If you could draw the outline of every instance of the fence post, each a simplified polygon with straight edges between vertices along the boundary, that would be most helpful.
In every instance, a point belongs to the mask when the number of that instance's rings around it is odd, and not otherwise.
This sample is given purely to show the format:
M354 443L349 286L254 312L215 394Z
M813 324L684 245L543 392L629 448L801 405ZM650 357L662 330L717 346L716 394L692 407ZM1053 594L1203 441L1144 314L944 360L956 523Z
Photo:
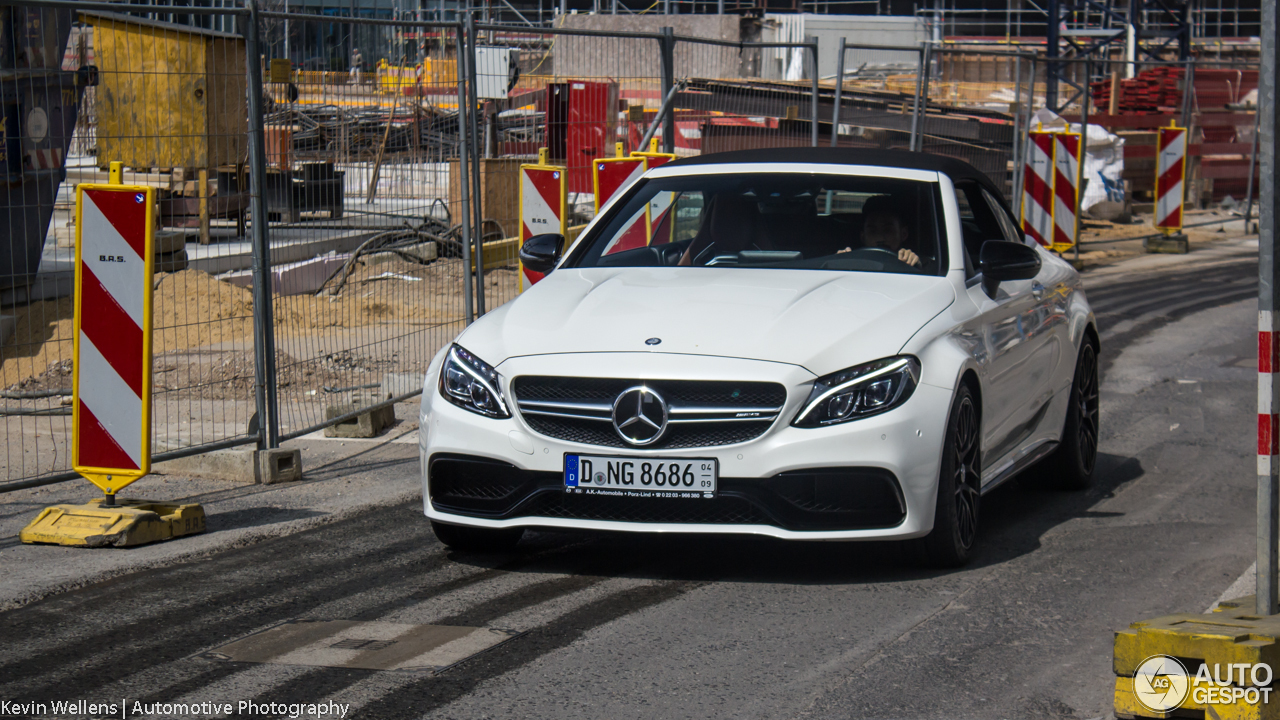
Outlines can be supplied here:
M1195 71L1195 65L1191 59L1187 59L1185 63L1184 74L1184 86L1182 102L1182 106L1180 110L1181 116L1181 125L1190 132L1190 123L1193 106L1193 102ZM1190 141L1190 135L1187 140Z
M812 62L810 115L811 123L811 147L817 147L819 139L818 120L818 98L819 88L818 40L817 36L806 36L806 42L811 44L811 58Z
M279 446L279 428L272 300L268 214L265 191L266 183L265 143L262 105L263 91L259 44L259 9L257 0L248 0L247 5L250 13L245 26L247 84L248 88L248 130L250 169L253 306L255 394L260 449L273 449Z
M1089 89L1089 79L1091 75L1091 59L1085 59L1085 90L1081 95L1082 108L1081 119L1081 134L1079 156L1078 161L1077 188L1075 202L1074 259L1078 264L1080 251L1080 233L1083 221L1081 215L1085 186L1089 179L1085 174L1084 170L1087 158L1088 128L1092 95Z
M1260 227L1259 240L1259 438L1257 474L1256 578L1256 612L1260 615L1273 615L1280 611L1280 593L1277 586L1277 564L1280 559L1280 543L1277 534L1277 515L1280 509L1280 465L1276 448L1277 396L1280 386L1276 381L1276 334L1280 329L1280 293L1276 292L1280 274L1275 248L1276 223L1280 200L1276 195L1275 173L1277 164L1277 115L1275 106L1277 81L1277 8L1275 2L1263 2L1262 6L1261 63L1258 110L1261 135L1261 168L1259 194ZM1262 352L1265 347L1271 362L1264 365Z
M925 69L925 63L924 61L926 44L922 42L918 54L917 79L912 109L911 128L909 142L909 151L915 151L916 139L919 128L921 97L921 89L923 81Z
M674 29L670 27L663 27L659 30L662 36L660 42L661 84L661 92L663 99L669 95L674 84L674 50L675 46ZM674 153L675 137L675 112L672 108L663 124L663 153Z
M473 161L473 171L471 175L472 194L473 238L474 246L476 296L475 301L476 317L484 316L486 310L484 277L484 255L483 202L481 188L481 176L484 171L479 158L479 146L480 138L477 119L478 95L476 65L477 43L474 14L468 13L466 20L466 51L467 93L471 157Z
M1251 220L1254 198L1254 179L1257 169L1259 146L1259 137L1261 110L1260 106L1255 108L1255 124L1246 194L1244 217L1244 233L1249 235L1249 225Z
M841 36L837 56L837 70L835 79L836 83L835 87L830 146L836 148L841 114L842 91L845 57L845 46L846 38Z
M918 122L912 122L916 129L913 133L915 146L911 149L918 152L923 150L923 137L925 133L924 121L927 114L927 107L932 60L932 43L925 43L921 65L922 71L919 80L920 91L917 102Z
M474 319L472 275L471 262L471 221L469 200L471 193L469 166L470 161L468 137L469 133L465 68L464 27L459 23L455 28L457 62L456 67L458 113L458 138L459 175L458 186L461 204L460 213L460 223L463 271L463 288L465 322L468 326Z
M1021 209L1018 205L1021 192L1021 173L1023 144L1021 140L1022 132L1022 92L1021 55L1014 57L1015 65L1015 88L1014 119L1012 149L1012 162L1013 172L1012 176L1010 204L1015 206L1019 219L1021 216Z

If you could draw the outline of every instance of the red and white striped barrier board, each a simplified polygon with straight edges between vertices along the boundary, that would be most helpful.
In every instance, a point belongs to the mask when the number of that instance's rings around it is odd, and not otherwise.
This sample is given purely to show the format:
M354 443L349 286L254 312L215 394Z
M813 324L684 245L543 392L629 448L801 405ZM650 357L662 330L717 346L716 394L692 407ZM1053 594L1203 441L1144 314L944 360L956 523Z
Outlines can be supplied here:
M1185 197L1185 174L1187 146L1186 128L1170 127L1158 128L1158 136L1155 190L1156 206L1154 226L1158 229L1169 231L1181 230L1183 224L1182 213Z
M1022 209L1022 221L1024 232L1027 238L1047 247L1051 242L1053 227L1052 211L1053 203L1053 190L1052 183L1054 142L1053 133L1031 131L1029 135L1024 173Z
M546 165L520 165L519 213L521 219L519 241L521 245L531 236L548 233L556 233L567 236L567 175L564 167ZM544 275L521 266L521 291L527 282L530 286L542 279Z
M151 358L154 191L146 187L82 184L77 187L73 373L73 468L110 495L150 471Z
M62 167L62 150L58 148L52 149L37 149L29 151L28 158L30 166L34 169L56 169Z
M647 168L645 157L632 156L596 160L593 166L594 170L597 212L622 190L640 178ZM623 230L616 234L614 239L603 251L604 255L642 247L648 244L647 226L643 215L636 215Z
M1276 374L1280 369L1280 333L1276 332L1272 311L1259 311L1258 356L1259 387L1257 436L1258 475L1270 475L1280 452L1280 417L1272 403L1273 389Z
M1054 197L1052 214L1054 226L1052 241L1052 249L1060 252L1075 246L1077 235L1077 222L1076 209L1078 201L1080 170L1081 135L1077 133L1062 132L1054 134L1054 164L1053 187Z
M595 209L597 213L620 191L639 179L646 170L645 157L628 157L606 158L596 160L593 165L593 185L595 201Z

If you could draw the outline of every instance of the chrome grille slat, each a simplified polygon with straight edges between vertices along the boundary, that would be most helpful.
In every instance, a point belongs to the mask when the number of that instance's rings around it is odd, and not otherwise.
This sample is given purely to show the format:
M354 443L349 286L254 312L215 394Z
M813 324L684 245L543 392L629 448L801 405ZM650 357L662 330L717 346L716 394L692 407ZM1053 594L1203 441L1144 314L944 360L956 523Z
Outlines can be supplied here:
M570 442L607 447L633 447L621 439L612 427L613 400L628 388L643 385L654 388L667 400L671 428L663 439L644 449L666 449L721 446L749 441L763 434L779 416L786 398L785 388L777 383L753 382L666 380L521 376L512 380L512 391L520 414L535 432Z

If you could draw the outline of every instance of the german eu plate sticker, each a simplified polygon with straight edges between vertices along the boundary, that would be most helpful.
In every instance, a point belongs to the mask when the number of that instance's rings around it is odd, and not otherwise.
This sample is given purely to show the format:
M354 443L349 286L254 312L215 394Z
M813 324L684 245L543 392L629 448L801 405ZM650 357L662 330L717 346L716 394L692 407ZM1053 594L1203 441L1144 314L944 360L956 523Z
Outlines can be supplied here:
M577 487L579 478L579 455L565 455L565 483L566 487Z

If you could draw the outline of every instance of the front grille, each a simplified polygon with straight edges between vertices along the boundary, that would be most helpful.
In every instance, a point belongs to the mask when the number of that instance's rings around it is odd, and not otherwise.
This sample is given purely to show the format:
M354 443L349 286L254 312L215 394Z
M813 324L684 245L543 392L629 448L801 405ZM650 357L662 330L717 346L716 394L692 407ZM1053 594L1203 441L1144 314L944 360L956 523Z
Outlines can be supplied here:
M693 423L672 426L662 440L644 449L677 449L722 446L749 441L763 434L773 421L750 423ZM611 423L584 419L526 415L525 419L535 432L569 442L617 448L631 448L615 431Z
M784 473L763 479L721 478L717 497L706 499L633 498L565 493L563 473L526 471L500 461L461 455L439 454L429 460L428 493L433 506L444 512L486 519L553 518L641 523L767 525L795 531L840 530L893 527L903 522L906 510L898 481L891 472L875 468L824 468Z
M613 428L611 414L614 401L628 388L644 385L659 393L670 405L672 421L662 439L644 449L680 449L720 446L746 442L764 434L776 419L786 399L786 389L778 383L757 382L663 380L522 376L514 379L512 386L514 398L523 418L536 433L573 443L616 448L632 448ZM738 417L739 411L756 413L750 417Z
M668 401L674 403L698 403L747 406L781 406L786 400L786 390L781 384L766 382L688 381L531 376L520 376L513 381L513 389L518 400L605 400L611 403L624 390L642 383L661 392Z

